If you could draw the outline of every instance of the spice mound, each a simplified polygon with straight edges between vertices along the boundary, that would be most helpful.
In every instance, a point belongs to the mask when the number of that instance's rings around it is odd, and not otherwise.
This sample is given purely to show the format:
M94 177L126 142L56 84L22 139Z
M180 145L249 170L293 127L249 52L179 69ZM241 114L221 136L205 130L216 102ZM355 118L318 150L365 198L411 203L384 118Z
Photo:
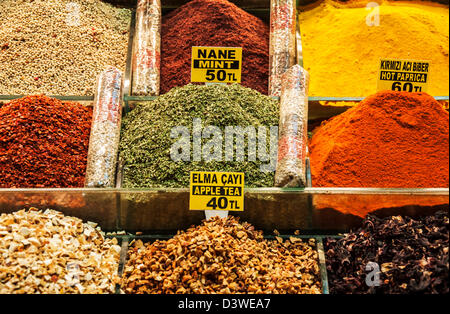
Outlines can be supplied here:
M148 293L159 294L215 294L246 293L321 294L321 289L318 256L313 238L307 242L293 236L288 240L279 239L270 241L263 238L262 232L254 230L254 227L247 223L241 223L235 218L231 216L223 219L216 217L184 232L180 232L170 240L144 244L140 241L135 242L133 247L129 251L129 260L124 270L123 288L126 293L144 294Z
M193 0L163 17L161 45L161 93L165 93L175 86L184 86L190 82L191 60L191 51L193 46L238 47L243 47L242 85L259 91L264 94L268 95L269 47L269 26L257 17L251 15L230 2L225 0Z
M168 187L189 187L189 171L221 171L244 172L246 184L251 187L273 186L276 163L276 142L269 140L278 134L272 126L278 126L278 105L275 100L256 91L237 84L229 85L194 85L190 84L183 87L175 88L151 102L137 105L123 120L120 147L120 157L124 165L123 186L127 188ZM238 130L252 129L258 137L257 146L255 141L249 143L239 136L249 137ZM251 162L246 146L255 150L258 145L258 158ZM235 132L231 134L232 127Z
M117 239L105 239L100 229L93 222L84 223L78 218L66 216L59 212L48 209L43 212L33 208L28 211L23 210L9 214L1 214L0 219L0 294L76 294L81 293L85 294L114 293L118 278L117 274L121 247L117 245Z
M415 220L408 217L395 216L383 219L370 215L363 223L363 227L341 239L328 239L326 243L326 257L331 294L348 294L352 293L367 294L381 293L388 294L449 294L448 280L449 276L449 221L448 212L439 212L434 215Z
M91 124L92 109L77 103L64 103L56 99L43 96L30 96L12 101L0 107L0 188L4 188L83 187L85 174Z
M363 97L376 91L380 59L429 60L431 64L430 73L432 80L428 92L434 96L449 95L449 6L429 1L398 1L376 0L376 6L369 7L369 1L354 0L344 1L324 0L301 8L299 18L302 41L303 56L305 69L311 74L310 89L310 96Z
M325 123L316 130L310 144L310 155L313 187L367 187L390 188L449 188L449 115L434 98L424 93L414 93L386 91L368 97L357 106L334 118Z
M43 93L49 95L93 95L96 78L109 64L125 71L131 15L131 10L117 8L100 0L1 0L0 5L0 19L2 23L0 30L0 94L13 95L22 95Z

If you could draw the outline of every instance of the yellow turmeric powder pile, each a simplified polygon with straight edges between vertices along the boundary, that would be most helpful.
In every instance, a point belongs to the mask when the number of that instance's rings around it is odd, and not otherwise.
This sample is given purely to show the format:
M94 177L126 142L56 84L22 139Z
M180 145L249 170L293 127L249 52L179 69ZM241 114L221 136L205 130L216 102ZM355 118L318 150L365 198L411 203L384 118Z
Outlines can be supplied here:
M434 96L449 96L449 6L427 1L410 1L406 2L379 0L351 0L344 2L333 0L324 0L301 8L299 17L302 40L304 66L310 74L310 96L346 97L364 97L376 92L379 63L381 58L430 60L431 66L428 93ZM374 7L373 2L378 3L379 7Z

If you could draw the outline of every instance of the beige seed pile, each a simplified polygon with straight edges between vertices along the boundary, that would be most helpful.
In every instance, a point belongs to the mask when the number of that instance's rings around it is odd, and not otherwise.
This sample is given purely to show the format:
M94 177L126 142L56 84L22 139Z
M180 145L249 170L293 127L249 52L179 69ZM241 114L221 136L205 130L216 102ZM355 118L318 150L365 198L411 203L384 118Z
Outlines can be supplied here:
M132 294L193 294L233 294L237 293L274 294L321 294L320 272L318 262L318 255L314 238L306 242L292 236L288 241L278 237L277 240L265 240L261 232L257 231L248 223L241 224L233 216L223 219L216 217L184 232L180 232L173 238L167 241L158 241L146 245L137 240L129 251L129 260L125 268L122 286L125 293Z
M0 94L19 95L43 93L49 95L92 95L97 77L107 66L114 66L123 71L125 70L131 14L131 10L118 8L98 0L1 0L0 5Z
M33 208L28 211L23 210L10 214L1 214L0 219L0 294L23 293L28 294L43 293L55 294L82 293L86 294L115 293L115 285L118 280L118 267L121 249L116 239L105 239L96 224L90 222L84 223L78 218L64 216L62 213L53 210L39 211Z

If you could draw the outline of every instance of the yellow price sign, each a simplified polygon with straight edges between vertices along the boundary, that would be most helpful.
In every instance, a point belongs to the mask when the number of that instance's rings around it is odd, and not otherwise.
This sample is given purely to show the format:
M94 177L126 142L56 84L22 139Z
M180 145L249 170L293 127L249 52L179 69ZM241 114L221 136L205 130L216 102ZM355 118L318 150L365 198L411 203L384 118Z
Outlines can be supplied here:
M244 211L244 173L220 172L190 172L190 210L215 210L238 211Z
M382 59L380 63L377 86L378 91L387 90L414 92L427 92L429 80L430 68L430 61L410 60Z
M242 59L242 48L234 47L192 47L191 81L191 82L212 83L241 83Z

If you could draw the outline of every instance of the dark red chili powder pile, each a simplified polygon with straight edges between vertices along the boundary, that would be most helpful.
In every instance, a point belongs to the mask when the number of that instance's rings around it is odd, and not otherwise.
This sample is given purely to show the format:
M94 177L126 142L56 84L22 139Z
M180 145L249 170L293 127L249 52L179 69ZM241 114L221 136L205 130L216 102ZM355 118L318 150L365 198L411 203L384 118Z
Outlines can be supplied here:
M225 0L193 0L163 17L161 47L161 94L165 93L177 86L183 86L190 83L191 61L191 54L192 46L243 47L242 85L256 90L264 94L268 94L269 44L269 26L258 18L246 12L235 5Z
M85 174L88 148L92 114L92 109L76 103L62 102L56 99L43 96L30 96L12 101L0 107L0 188L77 187L83 187Z
M449 114L430 94L384 91L368 97L357 106L323 124L315 133L310 143L310 152L313 186L324 187L367 187L390 188L449 188Z

